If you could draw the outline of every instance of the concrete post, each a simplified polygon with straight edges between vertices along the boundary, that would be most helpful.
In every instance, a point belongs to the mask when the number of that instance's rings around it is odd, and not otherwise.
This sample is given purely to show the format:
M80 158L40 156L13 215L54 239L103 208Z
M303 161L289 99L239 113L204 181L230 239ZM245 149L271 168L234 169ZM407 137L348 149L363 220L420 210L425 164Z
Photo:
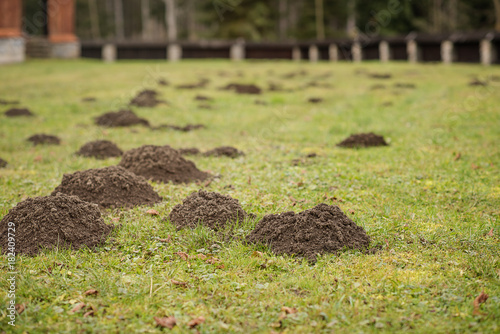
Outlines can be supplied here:
M167 57L169 61L173 62L178 61L181 59L182 59L182 47L178 44L174 44L169 44L167 50Z
M358 42L354 42L351 48L352 58L354 62L361 62L362 60L362 51L361 44Z
M407 43L407 47L408 59L410 63L417 63L419 60L419 52L418 43L414 40L409 40Z
M295 61L300 61L301 59L301 52L299 47L295 46L294 48L293 46L292 55L292 59Z
M337 44L331 44L329 47L329 60L333 62L337 62L339 57L338 56L338 48Z
M319 51L317 46L315 45L311 45L309 48L309 60L312 62L317 62L319 59Z
M480 50L481 64L488 66L495 62L497 57L495 48L493 46L491 40L487 39L482 39L480 45Z
M446 64L451 64L454 60L454 46L453 42L449 40L446 40L441 42L441 58L443 63Z
M102 48L102 60L109 63L115 61L117 57L117 50L115 45L113 44L104 44Z
M243 43L239 43L238 41L238 43L231 45L230 52L230 59L234 61L240 61L244 59L245 59L245 47Z
M379 53L380 61L383 62L388 62L390 59L390 47L388 42L386 41L381 41L379 45Z

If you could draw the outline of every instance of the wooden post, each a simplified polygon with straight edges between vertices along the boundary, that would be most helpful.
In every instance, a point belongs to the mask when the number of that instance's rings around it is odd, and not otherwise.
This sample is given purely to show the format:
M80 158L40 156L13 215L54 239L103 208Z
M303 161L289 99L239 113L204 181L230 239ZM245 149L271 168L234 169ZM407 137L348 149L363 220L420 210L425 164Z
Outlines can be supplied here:
M454 46L453 42L449 40L446 40L441 42L441 58L443 63L446 64L451 64L454 60Z
M379 44L379 53L380 61L383 62L387 62L391 59L390 52L390 47L388 42L386 41L381 41Z
M311 45L309 48L309 60L312 62L318 62L319 58L319 51L317 46L315 45Z
M337 44L331 44L329 47L329 60L333 62L337 62L338 60L338 48Z
M169 61L174 62L178 61L182 59L182 49L181 45L174 43L173 44L169 44L167 50L167 56Z
M495 62L497 56L496 51L492 44L491 39L487 38L484 39L480 41L480 48L481 64L488 66Z
M292 54L292 59L295 61L300 61L301 59L301 52L299 47L298 46L294 46L296 47L293 47Z
M117 50L115 45L113 44L104 44L102 48L102 58L104 62L113 62L116 60L117 56Z
M238 61L246 59L245 58L245 47L243 42L241 41L237 41L235 44L231 45L230 50L230 59L234 61Z
M408 59L410 63L417 63L420 59L419 54L419 50L417 42L413 39L409 40L408 39L407 46Z
M0 64L5 63L12 63L25 61L25 43L21 31L22 5L22 0L0 0Z
M357 41L355 41L352 45L351 50L352 54L352 58L354 62L361 62L362 60L362 51L361 44Z

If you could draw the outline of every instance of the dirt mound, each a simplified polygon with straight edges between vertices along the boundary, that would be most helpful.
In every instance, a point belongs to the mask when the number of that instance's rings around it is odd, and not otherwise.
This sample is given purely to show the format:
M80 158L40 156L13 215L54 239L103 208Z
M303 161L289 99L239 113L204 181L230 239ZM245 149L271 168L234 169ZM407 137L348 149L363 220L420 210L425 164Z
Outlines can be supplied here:
M0 245L3 253L9 252L7 234L14 231L8 227L15 228L15 252L30 255L35 255L40 251L46 248L51 249L55 247L70 248L76 250L84 247L95 248L103 243L113 229L114 225L105 225L97 205L85 202L75 196L69 196L62 194L53 196L29 198L19 203L7 213L0 222ZM9 222L15 223L11 227Z
M27 116L29 117L34 115L29 109L25 108L11 108L5 112L5 115L8 117L12 117Z
M245 84L231 83L221 89L226 90L234 90L236 93L241 94L255 94L257 95L262 93L262 91L258 86L251 84Z
M52 195L59 193L76 196L85 201L97 204L103 208L129 208L140 205L150 205L160 202L162 199L145 179L119 166L111 166L102 168L76 172L71 174L64 174L61 184L52 192Z
M223 147L218 147L208 151L204 153L204 156L213 156L217 157L224 156L232 158L236 158L244 155L244 152L240 151L237 149L233 147L227 146L221 146Z
M271 214L264 216L247 238L247 242L267 244L274 253L294 255L305 258L314 263L318 254L335 253L345 248L352 249L364 249L369 246L370 240L363 228L357 225L340 210L339 206L330 206L323 203L313 208L299 213L287 212L280 214Z
M323 99L321 98L309 98L308 101L310 103L316 104L319 103L323 102Z
M157 98L158 92L151 90L147 89L140 92L131 100L130 105L132 105L140 107L154 107L159 104L165 102L162 100L158 100Z
M0 158L0 168L4 168L8 165L7 161L3 160L4 159Z
M44 134L35 134L27 139L27 141L29 141L33 143L33 145L40 145L44 144L55 145L59 145L61 140L56 136Z
M197 101L212 101L213 99L209 97L201 95L198 95L193 98Z
M469 83L469 86L484 86L482 87L488 86L488 82L486 81L481 80L477 78L474 78L476 79L472 79Z
M164 86L169 86L169 82L165 79L164 78L159 78L161 79L158 79L157 83L159 84L157 85Z
M194 192L184 199L182 204L179 204L174 207L168 217L171 222L175 223L178 229L187 227L194 228L199 224L206 226L215 230L224 229L227 224L234 224L239 221L243 221L247 216L246 212L242 208L237 200L229 196L226 196L219 193L201 190L197 192Z
M197 169L194 163L183 158L179 152L169 146L162 146L146 145L141 147L125 152L119 165L138 175L143 176L148 179L160 182L172 182L178 184L205 180L211 175Z
M164 124L156 127L152 127L152 129L156 130L163 129L171 129L176 131L187 132L193 131L193 130L206 128L206 126L202 124L188 124L185 126L180 126L168 124Z
M82 102L95 102L96 100L96 98L94 97L84 97L83 99L82 97Z
M193 147L191 148L182 148L178 149L179 153L182 155L197 155L201 153L199 149L197 148Z
M190 89L205 88L209 82L209 80L207 79L201 79L198 83L192 84L187 84L177 85L176 88L179 89Z
M342 147L354 148L357 147L367 147L384 146L388 146L388 144L383 137L384 136L377 135L373 133L362 133L358 134L354 134L350 136L341 142L336 145Z
M369 77L376 79L390 79L392 78L392 74L388 73L373 73L369 74Z
M122 150L118 148L118 146L112 142L107 140L98 140L96 141L88 142L82 146L76 154L81 156L88 157L93 157L99 159L103 159L111 157L118 157L123 154Z
M16 105L20 103L19 101L12 100L8 100L0 99L0 105Z
M109 112L102 115L96 118L95 119L95 124L102 126L109 127L126 127L140 124L141 125L149 126L149 122L146 120L138 117L135 113L130 110L120 110L116 112Z
M395 82L394 87L398 88L407 89L415 89L416 87L416 85L412 83L396 83Z

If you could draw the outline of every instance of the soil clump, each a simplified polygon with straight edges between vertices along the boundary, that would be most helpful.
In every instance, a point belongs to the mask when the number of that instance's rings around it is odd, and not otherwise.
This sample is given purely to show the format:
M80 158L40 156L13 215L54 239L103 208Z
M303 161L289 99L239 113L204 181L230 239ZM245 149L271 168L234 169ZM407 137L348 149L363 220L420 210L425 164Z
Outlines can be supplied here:
M35 134L27 139L27 141L29 141L33 143L33 145L41 145L45 144L52 145L59 145L61 141L57 136L44 134Z
M3 113L8 117L18 117L22 116L31 117L35 115L28 109L26 108L12 108Z
M140 92L131 100L130 105L136 106L139 107L154 107L161 103L165 103L165 101L157 99L158 94L159 93L153 90L147 89Z
M95 124L98 125L108 127L126 127L136 125L142 125L149 126L149 122L146 119L140 118L133 112L130 110L120 110L116 112L109 112L102 115L96 118L95 119Z
M240 151L237 149L233 147L229 146L221 146L208 151L203 154L205 156L210 156L219 157L224 156L232 158L237 158L237 157L245 155L244 152Z
M117 145L110 141L106 140L98 140L96 141L92 141L87 143L82 146L76 154L82 156L87 157L91 157L99 159L104 159L113 157L117 157L122 156L123 152Z
M371 132L372 133L366 133L354 134L350 136L341 142L337 144L337 146L350 148L365 147L388 146L388 144L385 140L383 136L377 135Z

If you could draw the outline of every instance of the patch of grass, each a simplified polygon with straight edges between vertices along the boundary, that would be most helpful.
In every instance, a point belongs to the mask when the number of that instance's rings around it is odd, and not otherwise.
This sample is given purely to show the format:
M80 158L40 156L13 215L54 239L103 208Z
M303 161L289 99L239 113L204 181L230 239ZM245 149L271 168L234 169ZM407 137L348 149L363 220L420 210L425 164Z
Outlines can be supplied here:
M225 238L205 228L179 231L165 219L173 206L202 185L152 184L165 201L153 207L160 216L147 216L145 206L126 211L109 211L104 214L106 223L122 224L99 251L51 251L32 258L18 256L16 302L26 304L26 310L18 316L15 329L8 327L5 308L0 309L1 329L14 332L133 332L160 333L152 317L175 316L179 325L172 331L189 333L187 322L201 315L207 320L197 328L201 333L324 332L498 332L500 312L500 215L499 82L491 82L489 87L468 87L471 76L487 77L500 74L498 67L362 63L358 64L266 62L185 61L174 64L162 62L120 62L113 64L83 61L30 61L25 64L2 67L0 74L0 98L19 100L36 114L36 118L0 118L0 156L10 164L0 171L0 217L26 196L46 196L60 183L63 173L118 164L119 159L95 160L73 155L88 140L109 139L125 150L145 144L197 147L203 150L229 144L247 153L238 159L190 157L200 169L221 175L206 188L239 199L244 209L258 216L239 226L237 236L245 236L264 214L304 210L322 202L339 205L355 222L364 228L381 250L373 255L355 251L321 256L314 266L301 259L273 255L265 247L247 245L237 239ZM156 88L169 103L155 108L134 108L135 112L155 125L201 123L208 127L188 133L149 130L145 128L104 129L93 125L93 117L126 106L135 93L146 88ZM287 88L299 88L327 71L333 76L316 80L333 87L310 87L291 92L266 92L263 96L239 95L217 89L231 82L252 83L266 88L268 81L281 83ZM352 133L371 131L383 135L391 142L389 147L353 150L334 146ZM155 85L160 76L175 84L197 82L200 77L211 78L207 89L191 91ZM61 136L62 146L33 146L24 140L38 131ZM491 297L481 307L481 315L474 315L472 301L483 290ZM214 98L212 110L199 109L194 97L200 93ZM364 75L362 70L393 73L393 79L380 81ZM7 281L0 280L0 301L7 304ZM295 166L290 162L314 151L319 155ZM283 74L306 69L308 76L283 79ZM0 276L8 275L7 257L0 256ZM282 306L295 307L298 312L282 317ZM415 83L416 89L395 88L397 82ZM81 301L87 306L74 314L69 311ZM307 103L309 97L323 97L323 103ZM80 102L86 96L97 97L97 102ZM371 90L373 84L385 84L387 89ZM99 294L83 296L87 289L97 289ZM267 101L267 106L253 104L256 99ZM177 253L185 252L191 257L184 261ZM219 71L231 73L229 77L218 76ZM82 316L92 310L93 316ZM188 285L175 285L172 280Z

